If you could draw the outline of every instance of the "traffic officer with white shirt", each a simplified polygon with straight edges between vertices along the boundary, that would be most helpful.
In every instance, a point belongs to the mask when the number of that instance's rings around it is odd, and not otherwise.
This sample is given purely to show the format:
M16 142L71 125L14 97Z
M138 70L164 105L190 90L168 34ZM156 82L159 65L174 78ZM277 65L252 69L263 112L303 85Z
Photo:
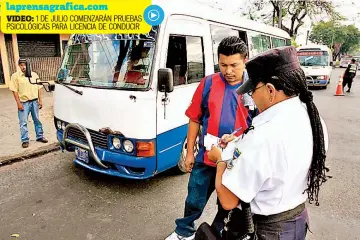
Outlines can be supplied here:
M240 202L250 203L256 235L260 240L282 239L287 240L301 240L305 239L308 226L308 215L305 205L306 201L318 203L318 197L321 184L326 181L326 174L328 170L325 165L326 153L328 146L328 138L326 126L319 113L313 101L312 93L308 91L304 73L299 64L295 47L289 46L269 50L248 61L246 67L250 79L237 90L238 94L250 93L260 111L259 115L253 119L252 126L248 128L240 138L234 140L229 137L227 141L232 140L223 152L215 145L208 154L209 159L217 163L216 184L217 195L224 209L229 210L239 207ZM239 227L244 223L239 218ZM228 155L229 147L232 154Z

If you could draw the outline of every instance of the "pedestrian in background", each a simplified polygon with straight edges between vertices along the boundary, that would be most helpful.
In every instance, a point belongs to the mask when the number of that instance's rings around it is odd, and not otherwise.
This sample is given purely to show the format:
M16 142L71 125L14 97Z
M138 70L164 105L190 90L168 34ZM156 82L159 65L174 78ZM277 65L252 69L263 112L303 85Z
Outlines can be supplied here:
M13 92L14 97L17 104L20 127L22 147L26 149L29 145L29 140L27 123L30 112L34 123L36 135L36 141L46 143L49 141L43 136L43 129L42 124L39 118L39 111L42 107L42 101L41 90L42 86L34 84L39 77L35 72L31 72L32 77L30 79L32 83L30 83L28 78L25 77L26 67L26 59L20 57L18 63L20 70L12 74L9 86L9 90Z

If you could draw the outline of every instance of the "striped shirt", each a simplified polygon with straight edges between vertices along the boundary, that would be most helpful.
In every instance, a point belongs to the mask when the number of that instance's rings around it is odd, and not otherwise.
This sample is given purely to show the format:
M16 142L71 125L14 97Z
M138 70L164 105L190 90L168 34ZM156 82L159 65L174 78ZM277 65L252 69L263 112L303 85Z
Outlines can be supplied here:
M202 126L202 131L199 142L200 148L195 160L197 162L202 162L207 165L212 166L217 166L208 159L206 150L204 146L204 136L208 133L214 136L221 137L225 134L231 134L236 129L243 127L236 135L237 136L241 135L251 124L253 116L252 112L245 107L254 106L254 103L252 99L249 95L238 95L235 90L243 84L241 83L232 86L227 82L221 73L215 73L215 74L205 77L200 83L194 94L191 104L185 113L192 121L197 122ZM247 73L245 71L243 77L243 82L248 79Z

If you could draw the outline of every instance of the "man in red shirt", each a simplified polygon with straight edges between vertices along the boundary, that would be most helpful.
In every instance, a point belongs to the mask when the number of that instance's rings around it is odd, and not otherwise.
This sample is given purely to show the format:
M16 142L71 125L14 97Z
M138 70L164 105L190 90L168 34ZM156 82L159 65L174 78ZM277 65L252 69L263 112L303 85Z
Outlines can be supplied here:
M196 229L194 223L201 215L208 200L215 188L216 165L207 158L207 151L204 145L204 138L207 133L220 138L225 134L230 134L237 130L242 129L234 135L239 136L249 126L256 112L254 109L254 104L250 96L246 94L241 96L237 95L236 91L248 77L245 71L245 64L247 57L248 49L245 43L238 37L227 37L220 42L218 49L218 53L220 73L216 73L206 77L202 80L194 94L191 104L187 110L185 115L189 117L189 123L187 139L188 143L187 154L185 161L185 169L191 173L188 185L188 195L186 199L184 217L176 220L177 229L165 240L189 240L194 239ZM219 211L213 222L213 226L220 231L223 225L223 219L228 215L218 202ZM199 152L195 159L193 149L201 125L202 128L199 144Z

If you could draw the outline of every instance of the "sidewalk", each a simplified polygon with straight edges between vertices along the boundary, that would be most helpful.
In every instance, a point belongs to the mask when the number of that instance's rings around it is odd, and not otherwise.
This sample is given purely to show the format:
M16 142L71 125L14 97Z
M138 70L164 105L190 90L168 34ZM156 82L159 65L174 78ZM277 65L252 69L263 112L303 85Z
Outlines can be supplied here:
M25 149L21 146L19 121L18 119L17 106L11 91L7 89L0 89L0 104L1 108L0 115L0 165L6 163L40 155L60 148L59 147L56 137L56 131L53 119L53 100L52 93L49 93L42 89L43 103L43 107L40 111L40 119L43 125L44 137L50 141L47 144L36 142L34 126L30 113L28 124L30 143L29 147Z

